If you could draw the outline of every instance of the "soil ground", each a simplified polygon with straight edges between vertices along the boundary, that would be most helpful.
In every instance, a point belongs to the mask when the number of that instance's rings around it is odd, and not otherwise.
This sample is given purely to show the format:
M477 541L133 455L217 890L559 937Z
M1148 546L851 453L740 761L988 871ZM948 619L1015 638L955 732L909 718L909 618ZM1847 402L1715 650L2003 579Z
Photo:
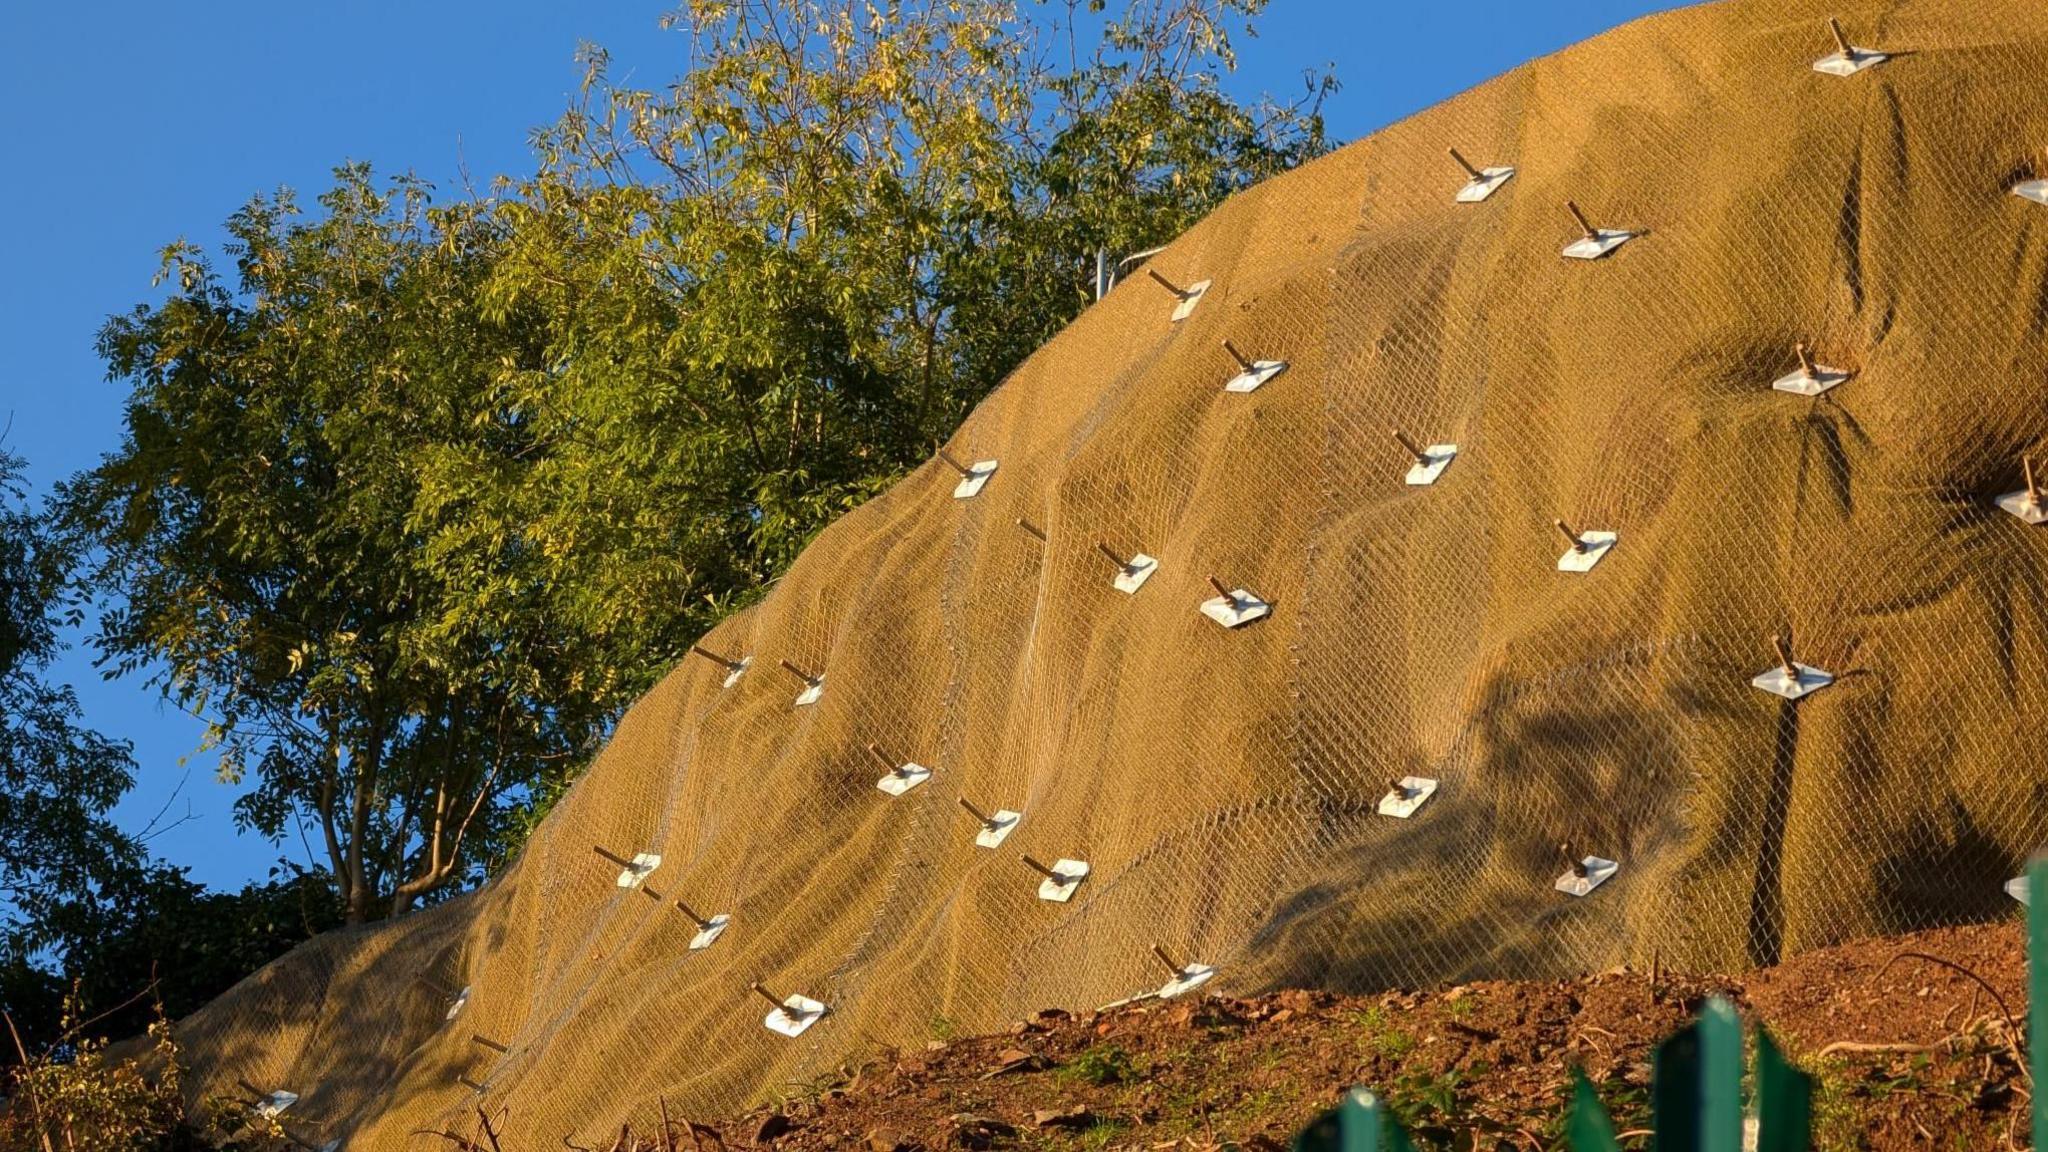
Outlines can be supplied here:
M1484 983L1353 997L1290 990L1253 999L1145 1002L1084 1015L1049 1010L994 1037L936 1037L921 1051L881 1052L824 1083L796 1085L772 1108L696 1128L700 1148L772 1146L779 1152L935 1152L945 1149L1057 1152L1275 1152L1351 1084L1372 1085L1403 1116L1420 1144L1455 1149L1558 1149L1571 1068L1580 1066L1596 1084L1629 1148L1648 1148L1650 1054L1655 1042L1686 1022L1709 994L1729 995L1751 1024L1762 1023L1815 1079L1818 1149L1990 1149L2024 1144L2030 1085L2017 1054L2026 1009L2024 931L2015 923L1943 930L1828 949L1738 977L1698 977L1619 970L1576 981Z

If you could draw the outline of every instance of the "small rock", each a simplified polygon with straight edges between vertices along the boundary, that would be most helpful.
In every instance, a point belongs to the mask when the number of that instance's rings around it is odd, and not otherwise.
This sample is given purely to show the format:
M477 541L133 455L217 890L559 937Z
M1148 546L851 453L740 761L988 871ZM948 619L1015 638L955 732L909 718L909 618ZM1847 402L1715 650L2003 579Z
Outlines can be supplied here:
M934 1053L945 1051L948 1046L948 1042L941 1040L929 1040L925 1047L925 1051Z
M1079 1105L1067 1109L1051 1110L1038 1110L1033 1112L1033 1124L1039 1128L1087 1128L1093 1121L1092 1113L1086 1108Z
M1284 1023L1294 1017L1296 1012L1291 1008L1282 1008L1267 1017L1268 1021L1275 1024Z
M904 1152L912 1146L903 1134L891 1128L876 1128L867 1134L866 1143L871 1152Z
M1006 1074L1041 1070L1049 1065L1042 1056L1020 1049L1005 1049L997 1055L997 1066L985 1074L983 1079Z
M756 1129L753 1138L753 1143L758 1146L767 1144L788 1133L793 1127L788 1117L779 1112L766 1115Z
M951 1144L956 1147L979 1151L990 1148L997 1140L1015 1136L1016 1130L1013 1126L992 1117L970 1113L960 1113L949 1117L954 1129L951 1136Z

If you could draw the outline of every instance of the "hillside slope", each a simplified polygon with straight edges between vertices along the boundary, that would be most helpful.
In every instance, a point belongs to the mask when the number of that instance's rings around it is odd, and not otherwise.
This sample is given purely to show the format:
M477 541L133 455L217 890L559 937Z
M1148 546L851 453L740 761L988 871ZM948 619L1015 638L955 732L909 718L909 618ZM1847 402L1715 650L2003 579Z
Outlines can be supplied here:
M1814 1152L2010 1148L2029 1123L2029 1086L2023 1069L2026 969L2024 930L2007 922L1834 946L1738 977L1692 977L1615 969L1566 981L1475 983L1347 997L1296 990L1247 999L1152 1001L1099 1013L1038 1012L992 1035L873 1052L759 1110L719 1122L674 1113L680 1147L715 1147L680 1136L681 1120L716 1129L727 1148L771 1144L779 1152L913 1152L958 1148L984 1152L1275 1152L1354 1084L1373 1087L1426 1150L1560 1150L1575 1069L1590 1079L1629 1149L1649 1148L1653 1049L1698 1014L1707 995L1727 996L1753 1027L1764 1027L1814 1079ZM660 1121L643 1110L620 1120L652 1144ZM490 1104L516 1114L522 1103L515 1094ZM1925 958L1967 966L1970 976Z
M1845 3L1836 11L1857 42L1902 54L1848 78L1809 67L1832 47L1818 2L1739 0L1648 19L1529 66L1232 201L1151 262L1171 282L1212 284L1184 321L1164 288L1134 276L1031 359L961 428L949 454L1000 466L971 500L937 461L822 533L763 604L705 638L707 649L753 661L743 676L695 659L642 701L515 865L486 890L400 922L314 941L181 1025L203 1092L245 1082L303 1096L288 1117L310 1141L389 1149L488 1098L520 1100L511 1137L536 1147L597 1132L661 1096L694 1114L723 1114L868 1047L992 1027L1052 1004L1084 1009L1160 986L1156 944L1235 994L1294 985L1346 990L1635 966L1731 971L1844 939L1995 915L2002 881L2048 834L2047 532L1994 507L2048 432L2048 208L2008 194L2048 147L2048 7L2022 0ZM1779 632L1836 682L1794 705L1751 686ZM794 1040L766 1030L750 981L829 1004L831 1014ZM1774 390L1802 340L1851 379L1816 399ZM1601 227L1641 232L1601 261L1565 260L1572 199ZM1202 615L1211 576L1271 603L1268 618L1231 630ZM1486 201L1462 205L1447 148L1519 171ZM1411 486L1392 429L1459 452L1434 486ZM1588 573L1561 572L1558 520L1620 538ZM1563 841L1620 869L1584 898L1557 892ZM1091 866L1068 903L1044 902L1024 855ZM1252 393L1232 393L1224 343L1290 367ZM1024 814L1000 848L981 848L960 802ZM933 771L900 797L881 792L870 746ZM1411 819L1377 815L1390 778L1437 782ZM643 896L593 850L661 855ZM1097 545L1158 564L1131 595ZM702 952L674 898L731 924ZM783 660L824 679L807 707Z

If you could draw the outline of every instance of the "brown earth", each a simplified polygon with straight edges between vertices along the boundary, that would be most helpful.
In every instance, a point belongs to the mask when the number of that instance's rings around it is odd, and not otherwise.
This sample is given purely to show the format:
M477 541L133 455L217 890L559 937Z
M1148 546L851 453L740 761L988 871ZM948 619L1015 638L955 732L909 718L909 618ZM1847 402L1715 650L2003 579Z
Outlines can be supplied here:
M787 1086L775 1105L710 1127L727 1147L771 1146L782 1152L896 1152L900 1149L1018 1149L1030 1152L1272 1152L1353 1084L1371 1085L1406 1119L1413 1135L1436 1148L1558 1149L1570 1068L1584 1068L1623 1133L1648 1128L1649 1052L1713 993L1731 997L1751 1024L1762 1023L1816 1079L1817 1149L1986 1149L2025 1144L2029 1087L2006 1025L2006 1009L2025 1025L2024 932L2010 923L1852 943L1734 978L1659 977L1627 969L1567 982L1486 982L1357 998L1293 990L1254 998L1148 1002L1096 1013L1042 1012L994 1036L945 1041L856 1061L813 1084ZM1984 982L1918 957L1916 952L1966 967ZM651 1140L658 1122L641 1116L637 1131ZM1646 1148L1648 1138L1636 1134L1623 1147Z
M2002 885L2048 834L2048 533L1998 509L2029 452L2048 455L2048 208L2011 194L2048 148L2048 5L2031 0L1736 0L1651 17L1542 60L1236 197L1151 261L1171 281L1212 283L1190 316L1142 276L1123 283L1026 362L964 423L950 455L1000 466L971 500L936 460L821 533L765 600L705 638L710 649L754 661L742 676L695 658L642 700L516 861L482 890L397 922L319 938L180 1024L197 1094L248 1083L301 1095L290 1116L308 1142L384 1152L495 1101L515 1101L516 1142L594 1141L620 1111L724 1115L881 1046L914 1047L940 1028L979 1033L1049 1005L1080 1011L1159 985L1152 945L1221 970L1213 988L1233 995L1561 978L1627 965L1736 973L1846 941L2004 917ZM1838 679L1795 705L1751 686L1788 630L1799 658ZM1567 200L1637 237L1598 263L1566 259ZM1817 74L1830 16L1894 59L1851 78ZM798 1040L768 1032L751 981L832 1009ZM1816 399L1773 389L1801 339L1851 379ZM1435 486L1411 486L1389 426L1460 452ZM1228 630L1201 614L1213 577L1269 601L1270 617ZM1519 172L1483 204L1459 204L1450 148ZM1557 518L1621 538L1592 572L1562 573ZM1565 841L1620 868L1583 899L1556 891ZM1224 342L1291 366L1253 393L1228 392ZM1070 903L1045 902L1023 855L1092 866ZM619 885L597 850L659 854L658 901ZM1025 814L1000 849L980 848L958 801ZM1160 561L1136 595L1119 592L1096 543ZM881 792L869 746L934 771L902 796ZM1410 820L1378 814L1392 777L1439 785ZM702 952L674 897L731 925ZM785 660L824 679L822 697L801 707Z

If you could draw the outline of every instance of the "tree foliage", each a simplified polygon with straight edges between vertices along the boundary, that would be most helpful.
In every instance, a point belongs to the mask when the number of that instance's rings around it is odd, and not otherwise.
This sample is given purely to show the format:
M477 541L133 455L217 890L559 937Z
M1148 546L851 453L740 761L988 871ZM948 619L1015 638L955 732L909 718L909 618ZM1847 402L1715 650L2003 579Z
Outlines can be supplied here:
M134 767L127 746L81 727L75 693L48 680L49 667L60 651L60 629L77 622L79 609L70 592L71 557L46 514L26 504L19 458L0 448L0 911L5 931L0 937L0 963L16 962L54 943L48 924L58 909L95 897L109 884L140 866L142 846L115 826L106 814L132 784Z
M315 932L339 922L330 887L321 876L296 874L232 893L213 893L149 859L147 841L155 827L125 831L113 821L110 810L133 783L135 767L128 747L82 726L74 692L49 680L64 630L81 623L82 610L72 580L76 557L52 515L25 502L18 458L0 450L0 782L0 1002L17 1037L32 1051L58 1050L84 1059L76 1029L86 1005L105 1010L91 1022L109 1035L142 1033L153 1021L152 1002L176 1014L192 1011L246 974ZM45 1069L52 1082L87 1094L55 1114L84 1116L101 1087L118 1103L125 1073L80 1072L77 1077ZM0 1063L24 1056L0 1044Z
M9 1107L0 1111L0 1152L48 1152L55 1149L93 1148L110 1152L163 1152L177 1142L185 1116L178 1052L168 1021L159 1012L147 1027L153 1067L146 1069L140 1061L110 1059L106 1041L89 1032L98 1022L84 1018L82 1002L74 995L66 997L58 1040L47 1049L31 1054L9 1020L11 1055L17 1061L8 1070Z
M189 879L183 870L159 865L131 871L103 887L93 899L66 900L39 919L39 934L50 943L35 955L16 955L0 966L0 1001L32 1050L60 1042L66 1031L63 1014L67 1004L91 1009L96 1032L117 1037L142 1034L158 1011L176 1019L199 1009L243 978L312 936L341 924L341 909L330 881L324 874L277 869L270 878L234 891L213 891Z
M1232 57L1229 36L1264 0L1129 0L1112 16L1099 3L1019 8L1001 0L922 0L884 5L804 0L699 0L670 17L692 67L662 91L615 84L605 52L589 49L579 102L535 141L542 168L492 207L507 235L508 253L485 290L501 315L522 309L544 322L545 364L506 378L550 452L530 473L508 515L574 542L560 552L575 579L617 580L605 601L640 612L627 582L682 543L690 590L720 607L763 586L821 527L922 460L1015 365L1090 302L1096 253L1129 254L1167 242L1232 192L1297 164L1326 148L1317 108L1331 81L1315 77L1296 103L1240 105L1221 86Z
M100 343L111 374L133 387L123 446L63 491L65 517L96 555L95 584L120 598L102 620L101 651L114 672L151 676L175 702L208 718L226 779L249 782L237 815L273 840L304 835L339 888L349 920L400 910L479 877L587 759L619 713L718 618L757 595L819 529L918 462L1020 359L1088 304L1097 252L1129 253L1165 242L1234 191L1325 148L1317 107L1330 82L1313 76L1297 102L1241 104L1224 91L1231 39L1264 0L1132 0L1019 9L1002 0L911 0L886 5L795 0L696 0L670 17L689 67L660 91L616 84L603 51L588 50L582 94L560 121L536 133L537 172L451 204L433 205L423 184L346 166L309 216L288 192L256 199L229 221L231 273L182 243L165 252L169 298L108 322Z
M208 717L225 779L253 784L237 803L238 820L275 840L304 834L317 848L353 921L385 900L395 912L478 873L467 844L502 832L505 797L587 750L615 707L615 686L574 634L549 619L544 595L518 567L525 540L502 539L481 571L466 571L421 524L423 461L442 453L510 460L527 448L519 417L495 403L500 361L522 355L515 330L477 315L476 287L491 265L488 234L440 228L429 216L424 188L404 179L380 189L364 167L342 168L317 220L300 217L290 194L257 199L228 222L237 269L229 284L200 253L176 245L165 256L179 289L164 304L109 321L99 343L112 373L133 383L123 447L63 490L67 518L97 549L97 583L123 598L103 616L99 644L115 672L150 675L178 705ZM493 615L451 590L450 574L496 597Z

